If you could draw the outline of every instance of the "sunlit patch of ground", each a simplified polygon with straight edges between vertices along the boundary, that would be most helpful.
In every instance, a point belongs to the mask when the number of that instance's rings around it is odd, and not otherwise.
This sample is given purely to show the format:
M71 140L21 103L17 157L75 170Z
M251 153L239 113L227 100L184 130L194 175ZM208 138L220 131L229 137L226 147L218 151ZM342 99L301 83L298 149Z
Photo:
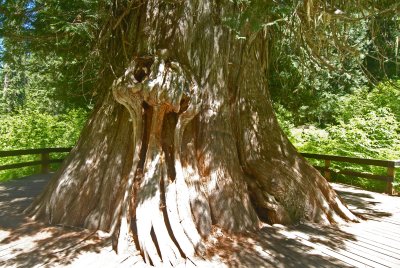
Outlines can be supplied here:
M212 237L207 242L206 260L199 258L193 260L198 267L362 267L367 266L378 267L382 266L400 267L400 198L369 192L343 185L334 185L351 209L366 219L358 223L350 223L339 226L323 226L303 223L295 226L264 225L258 233L238 234L229 234L214 226ZM65 226L51 226L36 222L24 216L22 212L43 188L50 177L32 176L25 179L0 184L0 267L143 267L147 266L137 250L118 255L112 250L111 243L106 233L96 232ZM195 267L191 261L187 261L181 267Z

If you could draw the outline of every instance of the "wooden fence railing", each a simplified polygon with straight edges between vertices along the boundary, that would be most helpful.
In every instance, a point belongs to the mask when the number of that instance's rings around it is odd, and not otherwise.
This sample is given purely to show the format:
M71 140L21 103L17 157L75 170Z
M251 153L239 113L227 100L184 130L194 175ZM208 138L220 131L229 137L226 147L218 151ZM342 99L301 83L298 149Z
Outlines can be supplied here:
M0 166L0 171L3 170L12 169L30 166L34 166L41 165L41 173L49 173L49 167L51 163L59 163L63 161L63 159L50 159L50 153L65 152L70 152L71 148L42 148L40 149L30 149L20 150L4 151L0 151L0 157L7 157L27 155L41 155L41 159L37 161L24 162L20 163L9 164Z
M325 167L315 166L318 170L322 171L325 178L329 181L333 173L346 175L383 181L387 182L386 193L393 194L393 184L395 177L395 168L400 166L400 160L386 160L366 159L350 157L305 153L301 153L305 158L321 160L325 161ZM41 165L41 173L49 173L49 165L52 163L61 163L64 159L50 159L50 153L65 152L70 152L72 148L42 148L40 149L30 149L6 151L0 151L0 157L7 157L27 155L41 155L41 159L37 161L24 162L4 165L0 166L0 171L3 170L18 168L30 166ZM359 172L348 170L341 170L335 171L329 168L332 161L377 166L386 167L387 171L387 175L381 175Z
M387 185L386 188L386 193L393 195L393 184L395 177L395 168L400 166L400 160L385 160L367 159L351 157L347 157L330 155L315 154L307 153L300 153L306 158L321 160L325 161L325 167L315 166L314 167L323 172L324 177L329 181L333 173L346 175L376 180L385 181ZM329 168L332 161L337 162L342 162L374 166L386 167L387 171L387 175L369 174L371 173L358 172L350 170L341 170L335 171Z

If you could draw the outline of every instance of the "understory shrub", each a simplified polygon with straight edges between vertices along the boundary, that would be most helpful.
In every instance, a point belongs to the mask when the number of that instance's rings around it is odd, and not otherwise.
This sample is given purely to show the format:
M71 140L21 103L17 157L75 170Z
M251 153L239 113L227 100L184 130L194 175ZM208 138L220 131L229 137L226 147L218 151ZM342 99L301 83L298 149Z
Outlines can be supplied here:
M291 141L300 152L314 153L365 158L388 160L393 160L400 159L400 141L399 137L400 129L400 81L394 82L393 81L381 84L369 91L366 89L357 90L351 94L342 97L338 106L341 109L335 112L336 119L336 123L323 128L312 125L294 127L290 120L286 114L290 114L282 108L276 109L277 113L281 113L277 117ZM383 182L367 179L357 178L353 178L345 176L336 176L333 178L339 181L356 185L371 190L383 192L385 188L386 184ZM386 168L357 165L353 165L348 163L337 163L333 162L331 165L333 169L348 169L361 172L365 172L386 175ZM396 176L395 187L396 191L400 192L400 176ZM322 162L309 160L314 164L324 166Z
M17 113L8 115L1 115L0 120L0 151L37 148L54 147L70 147L75 144L86 120L88 115L84 109L72 109L63 114L57 115L53 115L36 111L21 111ZM16 169L5 170L0 172L0 181L3 181L28 175L38 172L39 166ZM0 158L0 165L38 160L39 156L31 155L25 156ZM65 154L51 155L57 158L65 157Z

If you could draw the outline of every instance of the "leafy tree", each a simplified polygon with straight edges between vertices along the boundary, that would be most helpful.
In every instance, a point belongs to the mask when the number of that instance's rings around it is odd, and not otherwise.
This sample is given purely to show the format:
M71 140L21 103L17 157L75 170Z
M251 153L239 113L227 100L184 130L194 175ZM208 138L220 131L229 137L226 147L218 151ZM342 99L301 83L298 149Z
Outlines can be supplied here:
M399 126L400 112L398 104L398 97L400 91L399 82L391 81L386 81L378 85L371 90L364 87L342 97L338 101L338 109L335 113L335 119L337 123L328 126L322 129L315 126L311 126L298 128L285 129L294 145L301 151L306 152L319 153L377 159L399 159L400 143L399 136L400 130ZM385 184L374 181L350 178L344 178L341 180L350 183L356 183L368 189L383 191ZM356 166L349 164L335 164L342 169L360 170L359 171L385 174L386 170L368 166ZM399 178L396 179L395 185L399 185ZM286 120L281 116L280 121Z
M388 109L395 117L400 122L400 104L398 100L400 96L400 81L389 80L379 84L371 90L365 87L357 90L352 93L342 97L340 100L340 106L344 108L336 111L338 121L343 121L347 122L351 117L357 116L361 116L371 111L375 111L381 109ZM350 109L353 107L357 107L357 109Z
M70 109L69 111L59 115L55 115L32 109L26 109L10 114L3 114L0 118L0 151L20 149L59 147L70 147L74 146L79 136L79 134L87 118L87 111L84 109ZM5 170L0 172L0 181L5 181L14 178L20 178L31 174L38 171L38 167L29 167L24 169L17 169ZM12 157L0 159L0 165L22 162L34 161L36 156L28 155L26 156Z
M294 33L286 24L281 31L277 42L275 56L271 61L271 69L274 74L269 81L271 94L274 101L281 104L293 112L295 125L315 123L321 126L334 123L339 99L357 89L366 86L370 87L383 79L394 78L400 74L395 70L398 63L398 44L396 44L399 35L398 28L398 16L391 16L384 11L376 13L368 8L350 14L347 7L333 4L330 8L334 11L333 15L322 11L314 21L315 27L311 27L311 31L306 27ZM397 6L395 2L387 1L388 11ZM334 16L341 17L344 20L339 20Z
M329 52L321 49L332 40L329 36L336 26L364 20L363 11L379 12L381 5L364 7L350 3L315 1L158 1L115 1L105 2L83 1L63 2L54 0L43 2L20 2L19 8L29 11L30 27L23 27L22 35L32 39L30 47L45 52L44 36L55 42L52 51L74 65L73 71L65 70L65 79L76 78L76 66L80 71L88 61L99 78L96 84L97 104L77 144L60 170L41 196L28 210L30 214L53 223L58 223L108 231L113 238L118 252L123 252L136 242L146 261L155 265L176 265L185 259L195 260L192 256L204 254L205 238L214 235L212 225L230 231L255 231L262 220L271 223L291 223L303 220L331 223L357 219L343 204L324 178L299 155L281 130L274 114L268 90L268 82L273 74L271 63L277 54L280 39L287 30L297 37L304 36L300 45L308 50L308 58L323 65L330 66L324 56ZM344 50L347 56L356 55L359 51ZM335 44L348 43L344 35ZM17 38L4 30L9 38ZM395 11L397 6L391 6L390 11ZM336 14L343 9L346 14Z
M368 52L367 45L369 42L367 35L368 28L362 24L360 25L351 25L351 29L344 29L344 27L337 29L340 35L348 34L350 43L356 43L357 55L350 57L343 55L341 50L337 48L335 44L327 44L327 46L323 49L327 51L324 60L329 61L329 65L324 65L319 61L310 59L309 51L301 45L301 40L294 38L290 32L285 35L279 41L279 45L275 46L277 57L273 59L271 65L272 71L275 75L269 80L273 101L281 104L291 111L296 111L293 116L296 125L298 125L315 122L320 125L325 125L334 122L335 112L338 100L341 96L345 95L362 86L366 85L368 81L366 75L363 73L361 64Z
M0 95L0 111L3 113L9 113L14 111L23 104L25 97L24 93L23 88L26 78L23 71L18 73L14 72L8 64L4 64L4 65L0 74L2 92L1 90Z
M52 109L52 113L58 113L71 108L76 108L91 105L94 93L92 89L97 81L98 69L98 56L92 42L96 37L94 35L98 29L103 13L97 12L101 4L97 1L75 1L63 2L58 0L48 1L37 1L27 0L11 1L5 0L0 3L0 35L3 39L1 58L2 66L0 74L4 77L7 73L8 80L16 81L14 88L21 98L15 98L16 94L4 96L8 103L17 101L19 106L24 105L26 100L33 101L34 98L27 98L27 94L33 97L44 97L29 105L39 105L44 112ZM16 105L7 104L8 111L15 110Z

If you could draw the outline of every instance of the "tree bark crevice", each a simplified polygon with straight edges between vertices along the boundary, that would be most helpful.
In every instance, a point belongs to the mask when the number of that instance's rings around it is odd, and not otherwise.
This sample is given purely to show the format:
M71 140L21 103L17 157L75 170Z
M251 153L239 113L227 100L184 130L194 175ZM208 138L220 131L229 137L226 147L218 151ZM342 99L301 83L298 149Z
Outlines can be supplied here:
M140 6L125 14L114 35L129 33L136 44L124 47L113 39L110 47L119 49L116 58L132 55L131 62L113 66L120 78L107 85L78 143L43 194L28 210L30 214L52 223L59 223L106 231L113 237L113 247L120 253L127 253L133 247L138 249L147 263L157 266L176 266L188 260L198 263L197 257L205 255L216 229L245 233L257 231L263 222L285 224L308 220L328 224L357 219L347 208L322 176L300 156L280 128L274 113L268 91L269 60L272 38L267 32L252 34L244 32L245 40L235 38L235 33L215 18L236 9L235 4L215 5L210 1L186 1L166 3L153 0L141 2ZM127 29L136 23L135 30Z

